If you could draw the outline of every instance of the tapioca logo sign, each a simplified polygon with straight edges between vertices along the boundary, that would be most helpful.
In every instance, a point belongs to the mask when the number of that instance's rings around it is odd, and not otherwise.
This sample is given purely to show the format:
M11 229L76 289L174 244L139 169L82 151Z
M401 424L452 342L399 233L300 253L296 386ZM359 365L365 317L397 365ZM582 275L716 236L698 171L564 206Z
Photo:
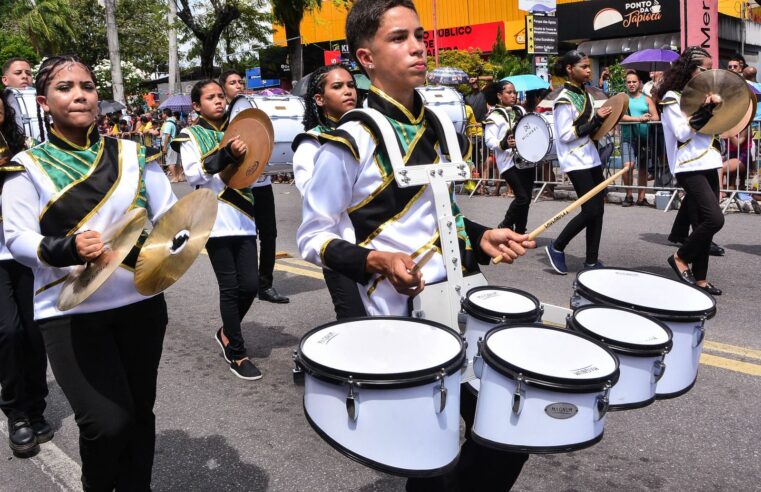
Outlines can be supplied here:
M604 8L596 13L593 23L594 30L599 30L616 24L621 23L624 28L632 27L637 28L643 23L656 22L662 20L662 15L661 6L658 0L644 0L646 1L628 2L624 4L623 13L613 8Z

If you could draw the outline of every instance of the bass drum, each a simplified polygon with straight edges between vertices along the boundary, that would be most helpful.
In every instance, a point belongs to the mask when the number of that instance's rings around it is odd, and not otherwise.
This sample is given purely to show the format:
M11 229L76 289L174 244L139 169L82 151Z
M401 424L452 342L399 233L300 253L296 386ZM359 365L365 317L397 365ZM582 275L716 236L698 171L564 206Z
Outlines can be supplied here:
M551 114L530 113L522 117L516 126L515 131L515 139L517 151L521 158L529 162L535 163L544 161L557 159L557 154L553 127L554 119Z
M292 164L293 152L291 148L292 143L296 136L304 131L303 120L305 109L304 103L302 98L295 96L240 95L231 102L229 109L231 122L237 114L248 108L257 108L266 113L272 122L274 130L274 147L268 166L275 164Z
M18 89L9 87L6 91L6 97L9 105L15 110L17 123L27 137L40 141L40 121L38 115L36 96L36 90L33 88Z
M467 118L464 101L462 95L453 88L445 86L421 86L416 89L421 96L425 105L435 107L443 110L449 117L453 123L457 132L463 135L467 124Z

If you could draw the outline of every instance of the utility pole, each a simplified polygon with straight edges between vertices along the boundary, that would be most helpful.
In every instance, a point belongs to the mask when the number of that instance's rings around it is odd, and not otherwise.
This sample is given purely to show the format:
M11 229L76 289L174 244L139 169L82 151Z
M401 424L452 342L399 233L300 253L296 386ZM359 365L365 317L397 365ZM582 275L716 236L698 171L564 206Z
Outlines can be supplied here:
M121 65L118 36L115 18L115 0L104 0L106 15L107 37L110 61L111 65L112 87L113 96L114 100L126 105L123 81L121 70Z
M169 65L168 69L169 77L169 94L177 94L181 93L181 86L179 74L177 32L175 27L176 21L177 9L176 0L169 0L169 11L168 18L169 30L168 34L169 38Z

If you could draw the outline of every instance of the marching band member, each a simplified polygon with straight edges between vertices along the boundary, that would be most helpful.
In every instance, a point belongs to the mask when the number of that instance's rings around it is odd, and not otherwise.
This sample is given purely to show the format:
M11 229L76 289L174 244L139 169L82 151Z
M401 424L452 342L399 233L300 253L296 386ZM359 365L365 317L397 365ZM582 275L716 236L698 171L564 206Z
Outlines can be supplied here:
M46 377L47 361L44 344L38 326L34 321L33 294L33 274L30 268L14 260L6 245L2 231L2 216L0 211L0 407L8 419L9 446L17 457L29 457L38 450L38 444L50 441L54 432L43 416L46 405L45 398L48 393ZM0 158L0 188L5 177L14 172L23 171L23 167L10 165L10 157L25 149L25 136L16 122L15 111L8 105L6 93L0 93L0 130L8 146Z
M421 271L413 272L415 257L437 246L439 234L432 192L428 186L398 187L390 164L370 126L361 121L352 120L340 125L335 131L319 135L324 144L316 154L314 172L304 191L303 220L296 236L302 256L312 263L334 270L356 281L369 315L409 315L408 301L424 287L422 271L427 282L445 280L442 255L434 255ZM353 5L346 22L346 35L350 51L372 81L367 105L383 113L395 130L397 142L384 141L384 145L400 145L406 166L437 162L444 156L436 125L440 122L425 111L422 99L414 89L424 83L426 73L424 33L412 0L358 0ZM431 479L409 479L407 490L443 490L461 481L464 487L476 490L504 490L511 487L528 455L487 450L467 438L457 469L443 477ZM501 254L510 262L536 245L525 237L507 229L489 229L465 219L453 203L464 268L472 270ZM469 433L475 409L475 397L463 390L461 407ZM354 228L355 242L345 240L343 225L350 223Z
M484 121L484 135L486 146L494 151L501 178L509 184L515 196L505 214L504 218L497 227L511 229L520 234L525 234L535 174L534 167L519 169L515 166L515 161L520 158L515 150L514 127L519 116L512 107L516 102L517 94L512 83L505 81L499 81L493 84L498 98L498 104L490 113Z
M274 194L270 176L262 175L257 182L253 184L251 188L256 204L254 210L258 237L261 249L259 254L258 275L258 290L260 300L275 303L289 303L289 298L278 293L273 286L277 230L276 223ZM243 92L245 85L242 74L234 70L228 70L220 75L220 82L225 92L225 96L228 103Z
M566 172L579 198L604 180L600 158L595 144L590 136L601 126L603 121L613 110L609 107L603 107L594 112L593 107L593 100L583 85L591 79L590 59L582 52L574 50L568 52L559 59L554 68L556 75L568 78L554 104L554 130L557 137L557 151L561 172ZM601 192L581 206L581 212L568 223L555 240L545 247L551 266L558 274L565 275L568 271L565 261L564 251L569 242L586 228L586 251L585 268L594 268L603 266L598 257L603 222L604 198Z
M320 147L319 135L334 129L343 114L357 106L357 92L353 75L344 66L336 64L319 68L312 73L305 99L305 113L303 124L308 131L300 134L294 139L293 146L294 151L293 166L295 184L302 196L314 170L314 157ZM334 307L337 319L367 316L356 283L349 278L337 272L323 267L323 273ZM346 221L342 227L342 238L352 242L356 239L350 222Z
M11 161L25 170L9 177L3 191L4 230L8 248L16 260L34 270L34 315L40 327L55 378L72 407L79 430L83 490L150 490L155 440L155 402L157 373L167 321L167 310L163 295L146 298L137 292L134 285L134 262L138 256L132 254L93 295L69 311L61 312L56 307L63 281L74 267L96 259L106 250L99 232L135 207L147 208L149 218L154 222L177 201L162 170L145 155L145 148L134 142L99 136L95 128L98 97L93 71L74 56L55 56L43 61L35 80L38 103L53 122L48 141L16 155Z
M719 295L723 292L706 280L708 268L710 246L714 235L723 227L724 217L719 206L719 179L718 170L723 166L718 136L706 135L697 132L710 120L715 103L708 97L702 107L688 119L680 110L681 92L689 80L703 71L711 70L712 60L708 52L698 47L688 47L665 75L657 95L663 110L662 117L666 149L670 170L686 193L683 205L687 207L687 215L692 226L692 232L673 256L668 257L668 262L680 280L696 285L712 295Z
M219 146L227 126L226 101L222 87L217 81L207 80L196 83L191 92L192 108L200 114L198 124L182 130L171 144L180 154L188 185L210 189L218 196L219 206L215 224L206 246L207 251L219 285L219 304L223 325L214 335L233 374L242 379L255 380L262 378L261 372L248 358L241 330L241 322L254 301L258 288L256 226L254 218L254 198L249 188L235 189L227 187L218 174L230 165L237 165L247 150L246 144L237 137L224 147Z

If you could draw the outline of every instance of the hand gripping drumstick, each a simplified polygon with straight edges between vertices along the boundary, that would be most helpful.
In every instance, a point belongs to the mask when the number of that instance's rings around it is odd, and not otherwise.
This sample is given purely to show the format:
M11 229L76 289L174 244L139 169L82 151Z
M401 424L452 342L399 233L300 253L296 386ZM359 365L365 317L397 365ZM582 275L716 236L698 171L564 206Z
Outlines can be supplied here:
M602 191L608 185L625 173L630 170L631 166L627 164L624 168L614 174L580 197L560 212L529 233L528 238L529 242L533 240L547 229L554 225L558 221ZM503 255L500 255L492 260L494 264L500 263L503 259Z
M432 257L435 252L435 248L432 247L423 255L410 272L413 276L414 275L419 272L423 267Z

